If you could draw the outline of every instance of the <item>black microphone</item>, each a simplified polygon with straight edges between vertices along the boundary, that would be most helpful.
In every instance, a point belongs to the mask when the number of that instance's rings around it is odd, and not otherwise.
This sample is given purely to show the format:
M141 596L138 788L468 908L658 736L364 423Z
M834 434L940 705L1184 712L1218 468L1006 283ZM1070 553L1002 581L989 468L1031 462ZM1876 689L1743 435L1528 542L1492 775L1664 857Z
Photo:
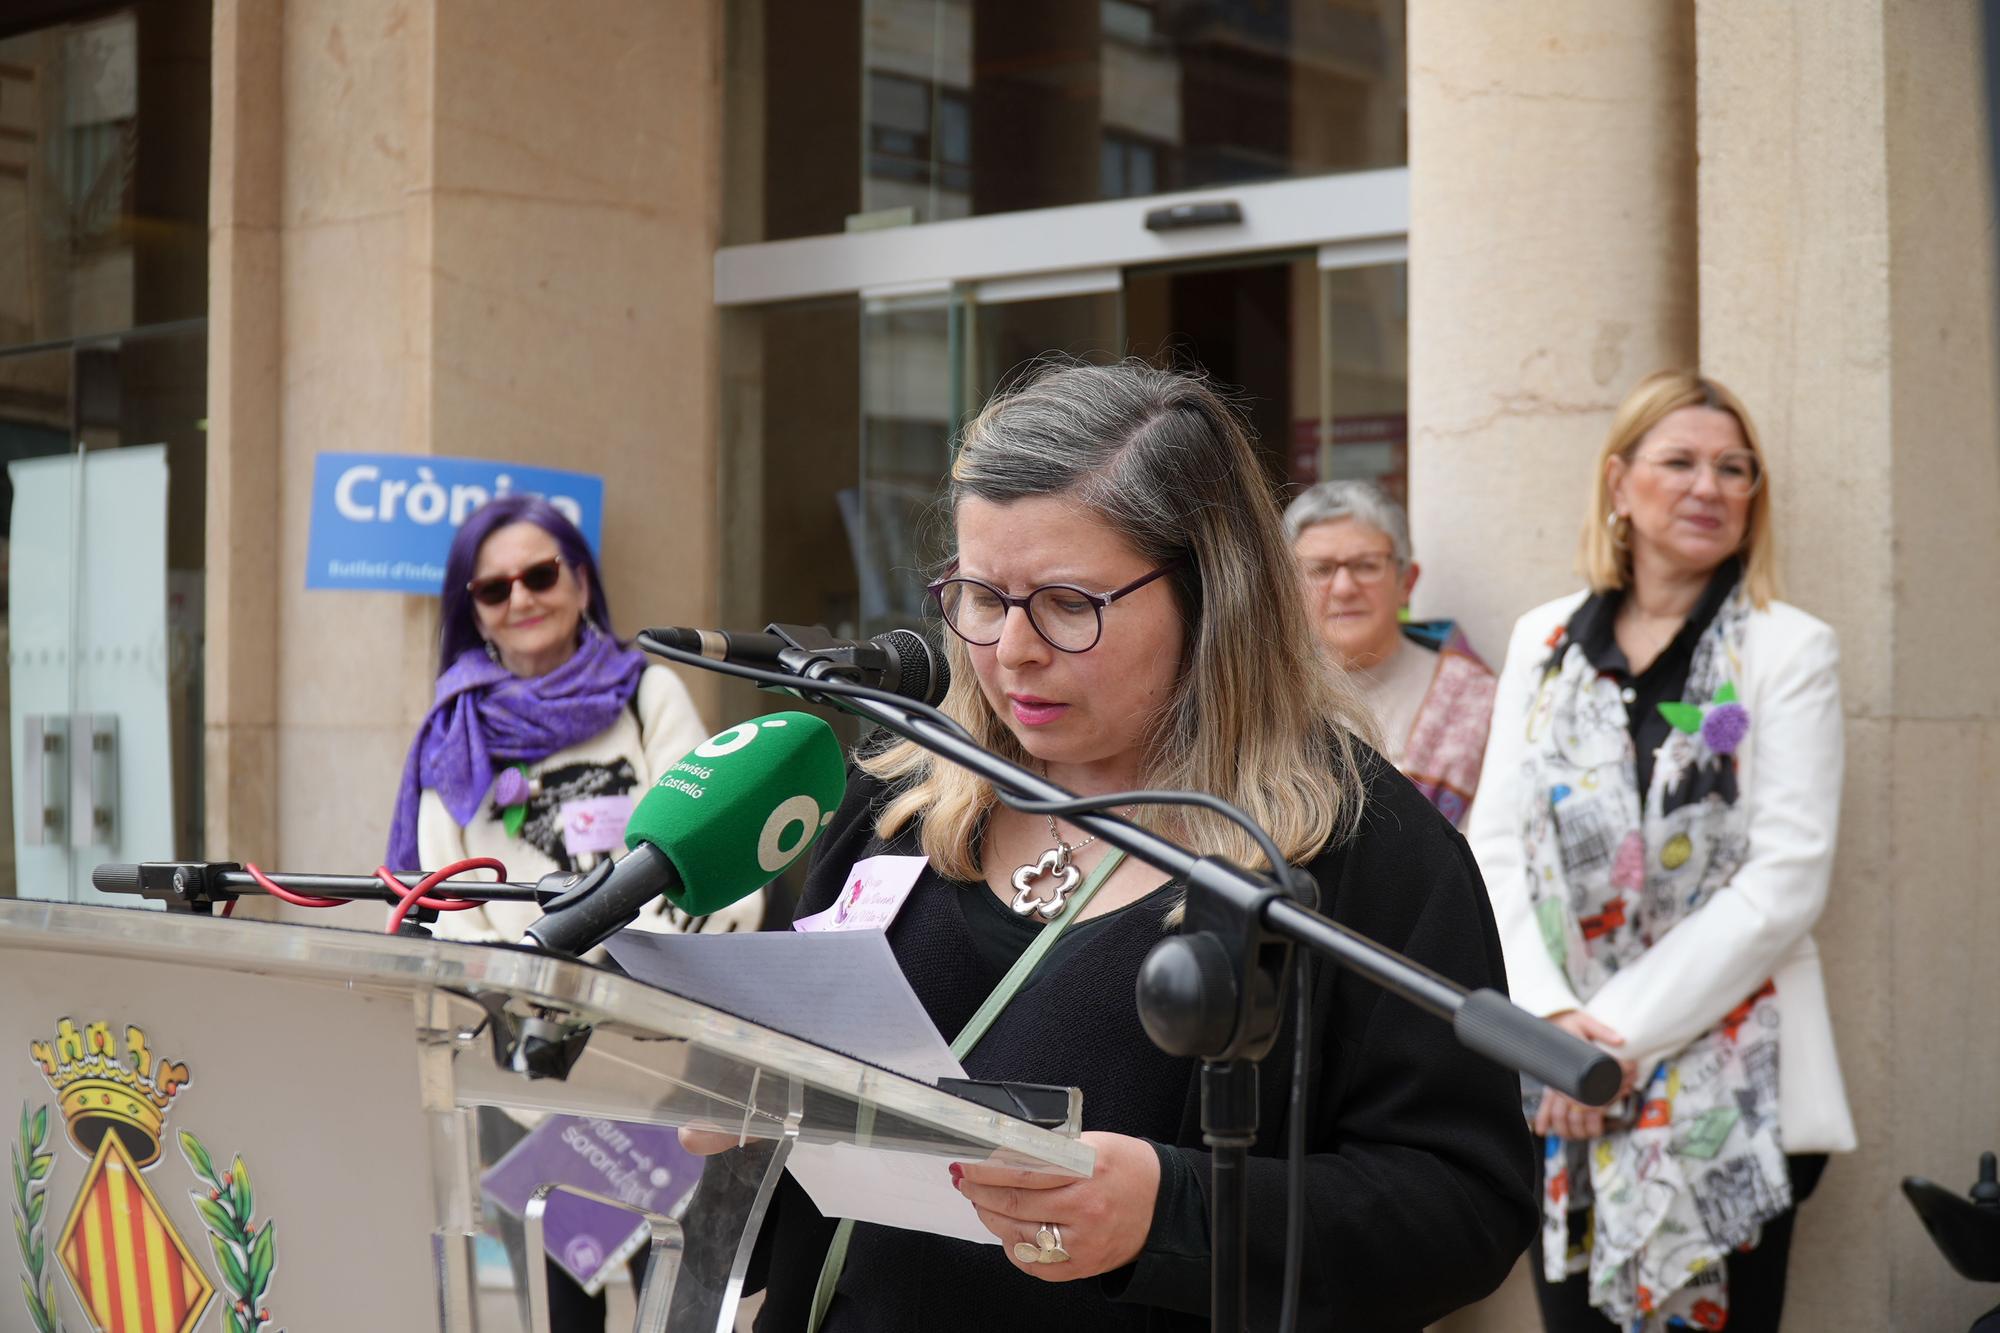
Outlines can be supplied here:
M764 633L674 627L648 630L647 635L664 645L713 660L777 671L794 671L800 653L820 657L842 667L840 674L930 706L943 699L949 683L948 665L940 647L922 634L903 627L861 642L834 638L821 627L773 625Z

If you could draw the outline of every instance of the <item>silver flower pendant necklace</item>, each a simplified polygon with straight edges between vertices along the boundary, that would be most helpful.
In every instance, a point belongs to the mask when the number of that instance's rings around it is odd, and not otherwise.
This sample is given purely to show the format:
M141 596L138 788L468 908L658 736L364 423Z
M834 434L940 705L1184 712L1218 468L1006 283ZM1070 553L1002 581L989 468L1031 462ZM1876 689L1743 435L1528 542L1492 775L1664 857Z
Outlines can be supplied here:
M1097 840L1095 834L1072 846L1061 838L1055 816L1049 815L1048 820L1050 836L1055 845L1042 853L1038 860L1018 867L1010 878L1015 894L1010 905L1015 914L1025 917L1038 917L1044 922L1052 921L1061 914L1071 894L1082 880L1082 874L1073 861L1073 854ZM1050 881L1047 898L1035 896L1034 890L1043 879Z

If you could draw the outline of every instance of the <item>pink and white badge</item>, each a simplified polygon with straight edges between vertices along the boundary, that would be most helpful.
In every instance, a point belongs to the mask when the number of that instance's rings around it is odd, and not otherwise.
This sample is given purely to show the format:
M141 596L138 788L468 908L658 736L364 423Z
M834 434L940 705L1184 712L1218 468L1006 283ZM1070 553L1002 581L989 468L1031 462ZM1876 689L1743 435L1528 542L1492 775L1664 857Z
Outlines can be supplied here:
M633 798L629 795L611 795L568 801L561 808L564 844L572 855L618 851L623 850L626 828L634 808Z
M926 856L880 855L857 862L850 870L836 903L826 910L794 922L794 929L803 932L886 930L900 910L927 864Z

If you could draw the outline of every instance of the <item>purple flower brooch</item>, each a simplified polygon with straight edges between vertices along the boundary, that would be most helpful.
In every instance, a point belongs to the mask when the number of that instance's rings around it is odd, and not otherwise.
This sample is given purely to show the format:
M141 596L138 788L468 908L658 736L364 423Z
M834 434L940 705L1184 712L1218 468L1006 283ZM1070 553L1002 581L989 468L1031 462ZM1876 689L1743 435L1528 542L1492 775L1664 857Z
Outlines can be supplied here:
M518 838L527 813L527 803L540 784L527 776L526 766L518 764L500 771L493 786L493 802L503 810L502 824L509 836Z
M1733 683L1724 682L1707 705L1678 702L1664 702L1658 705L1660 713L1678 730L1689 735L1699 735L1713 753L1733 756L1748 733L1751 721L1747 709L1739 702Z

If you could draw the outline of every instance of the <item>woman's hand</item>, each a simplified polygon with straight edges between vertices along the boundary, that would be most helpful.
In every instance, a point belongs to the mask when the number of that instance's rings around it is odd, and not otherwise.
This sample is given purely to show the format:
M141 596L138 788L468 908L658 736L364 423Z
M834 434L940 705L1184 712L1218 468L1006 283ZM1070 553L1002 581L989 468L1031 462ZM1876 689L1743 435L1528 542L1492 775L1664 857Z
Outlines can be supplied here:
M1553 1089L1546 1089L1532 1124L1534 1133L1545 1137L1553 1135L1575 1140L1594 1138L1602 1135L1605 1117L1603 1110L1585 1105ZM1622 1046L1625 1040L1621 1034L1582 1010L1568 1010L1548 1017L1549 1022L1576 1037L1603 1046ZM1636 1079L1636 1065L1631 1061L1617 1057L1622 1074L1618 1097L1629 1095Z
M1160 1183L1159 1159L1153 1146L1145 1140L1111 1133L1087 1132L1080 1137L1096 1149L1095 1171L1087 1180L978 1163L953 1164L955 1185L976 1207L981 1222L1001 1240L1004 1252L1018 1269L1048 1282L1092 1277L1122 1267L1138 1257L1151 1227ZM1038 1231L1045 1226L1061 1228L1061 1247L1071 1256L1068 1262L1023 1261L1013 1250L1018 1242L1038 1245Z
M681 1147L692 1155L704 1157L737 1148L744 1140L738 1132L712 1129L687 1125L679 1128L677 1134Z

